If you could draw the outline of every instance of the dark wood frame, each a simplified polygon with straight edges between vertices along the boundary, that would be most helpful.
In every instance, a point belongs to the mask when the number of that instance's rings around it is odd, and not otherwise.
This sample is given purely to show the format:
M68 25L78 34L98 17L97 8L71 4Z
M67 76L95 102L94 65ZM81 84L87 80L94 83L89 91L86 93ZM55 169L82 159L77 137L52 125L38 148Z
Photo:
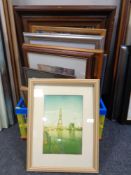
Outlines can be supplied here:
M97 50L79 49L75 49L62 47L52 46L43 45L27 44L23 44L24 58L24 64L27 68L29 66L28 63L27 53L29 52L33 52L41 54L50 54L63 56L68 58L69 60L69 57L75 57L79 59L86 59L87 61L87 66L86 68L87 70L90 69L90 71L87 71L86 74L86 78L92 78L97 79L101 78L102 67L103 59L103 51L101 50ZM90 64L91 62L91 66Z
M125 44L126 40L127 29L129 20L129 15L131 4L131 0L122 0L121 3L120 16L118 22L119 26L118 24L116 39L115 47L116 49L115 48L114 63L114 77L116 74L117 68L119 56L120 49L121 45Z
M114 23L114 19L116 10L116 6L14 6L14 10L16 25L18 39L19 47L20 54L22 55L23 53L21 48L24 40L23 39L23 32L29 32L30 30L31 25L36 25L42 24L51 26L63 26L78 27L83 28L87 27L102 28L107 28L106 43L105 47L106 53L110 53L110 44L111 42Z
M114 102L113 111L114 115L116 115L118 121L123 124L131 124L131 121L128 121L127 118L129 104L131 89L131 46L121 46L120 56L118 66L116 82L117 86L115 87L115 91Z
M126 43L126 39L127 29L129 21L129 17L131 5L131 0L122 0L121 2L120 13L118 22L117 33L115 43L115 47L116 49L114 51L114 63L113 67L114 67L113 71L112 88L110 95L109 104L110 102L110 107L108 113L109 113L108 115L110 119L115 119L115 121L117 117L115 112L113 112L117 110L118 109L114 109L114 107L116 102L115 95L116 97L115 92L116 92L115 90L117 87L117 73L119 68L118 65L119 65L120 51L121 45L124 45Z

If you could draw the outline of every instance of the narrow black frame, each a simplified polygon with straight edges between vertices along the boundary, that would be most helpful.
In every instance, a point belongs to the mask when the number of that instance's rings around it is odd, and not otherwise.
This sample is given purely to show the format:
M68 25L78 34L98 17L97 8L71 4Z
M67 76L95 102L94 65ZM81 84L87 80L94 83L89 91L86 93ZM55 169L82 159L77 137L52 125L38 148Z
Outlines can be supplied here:
M131 87L131 46L121 46L120 53L119 61L118 66L116 81L115 90L114 100L112 113L115 117L113 118L117 120L122 124L131 124L131 120L127 120L128 111L130 99Z

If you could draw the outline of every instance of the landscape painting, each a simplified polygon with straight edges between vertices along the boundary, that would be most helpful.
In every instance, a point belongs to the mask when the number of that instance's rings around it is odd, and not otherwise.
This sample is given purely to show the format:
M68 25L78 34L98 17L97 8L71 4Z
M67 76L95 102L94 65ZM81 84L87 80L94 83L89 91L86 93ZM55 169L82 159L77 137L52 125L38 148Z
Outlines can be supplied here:
M82 154L82 135L83 115L83 96L81 95L45 95L44 98L44 115L43 136L43 154Z

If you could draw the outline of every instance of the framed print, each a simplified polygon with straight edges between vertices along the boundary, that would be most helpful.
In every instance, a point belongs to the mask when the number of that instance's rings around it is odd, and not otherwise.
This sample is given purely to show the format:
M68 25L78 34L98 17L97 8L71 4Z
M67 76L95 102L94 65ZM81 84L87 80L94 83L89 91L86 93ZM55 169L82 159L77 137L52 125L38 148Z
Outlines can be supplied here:
M105 38L104 36L94 35L84 35L78 34L56 33L46 32L42 33L27 33L23 32L25 43L33 44L46 45L50 45L59 46L75 48L93 49L104 49L104 44Z
M25 80L25 85L28 86L28 79L31 78L68 78L72 79L70 78L76 78L72 75L66 74L60 74L60 72L56 73L58 72L54 73L56 72L51 72L48 67L48 70L43 70L31 69L27 67L23 67L23 69Z
M81 78L83 79L88 77L93 78L100 78L101 76L102 67L103 57L103 51L101 50L94 50L70 48L54 46L41 45L25 44L23 45L24 55L25 53L24 62L25 66L30 68L37 69L40 64L44 64L49 66L53 66L62 67L66 69L72 69L75 71L75 75L73 75L77 78ZM91 65L88 64L91 62Z
M55 172L97 173L98 173L99 169L99 134L98 130L99 118L99 80L95 80L59 79L31 79L29 82L29 87L28 91L29 95L29 100L30 102L28 107L29 111L28 116L28 128L27 151L27 171Z
M30 32L33 33L46 33L44 32L53 33L60 33L65 34L65 33L70 34L74 34L89 35L97 35L101 36L106 37L106 29L89 28L85 28L71 27L62 27L48 26L40 25L42 26L38 25L32 25L30 29Z

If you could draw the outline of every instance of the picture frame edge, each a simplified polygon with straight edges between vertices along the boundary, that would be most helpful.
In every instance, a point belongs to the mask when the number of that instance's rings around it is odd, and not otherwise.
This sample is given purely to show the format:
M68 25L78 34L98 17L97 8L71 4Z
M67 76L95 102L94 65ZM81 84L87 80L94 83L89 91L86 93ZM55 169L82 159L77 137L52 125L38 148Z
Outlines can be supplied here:
M96 161L99 160L99 136L98 127L99 115L98 109L99 109L98 105L97 104L95 112L96 124L96 129L95 136L96 134L95 143L97 140L97 145L95 149L94 160L94 167L89 170L89 167L88 170L83 170L83 167L81 171L80 170L76 171L72 170L74 171L69 171L70 168L62 169L62 171L59 169L50 168L46 170L43 167L40 171L39 166L38 169L34 169L31 165L31 156L32 142L31 138L32 134L31 131L32 127L30 123L28 122L32 122L32 121L31 117L27 117L29 118L27 124L27 128L28 132L27 137L28 138L27 145L27 171L32 172L30 171L41 172L65 172L86 173L98 173L99 171L99 161ZM41 80L42 84L43 82L47 82L47 83L52 81L55 82L57 81L58 83L62 81L62 80L59 79L50 79L46 80L31 78L33 79L29 79L29 84L28 89L29 93L28 94L28 98L31 97L32 97L33 87L36 84L34 83L39 83ZM72 81L80 82L88 83L92 83L94 85L95 91L94 89L95 97L97 100L98 102L99 96L99 86L100 80L98 79L85 79L81 80L77 79L75 79ZM30 105L28 105L29 112L28 114L29 116L33 116L32 113L31 106L34 101L35 100L31 101ZM72 79L66 80L68 79L62 79L66 82L70 82L73 80ZM96 160L97 157L98 159ZM97 116L98 114L98 118ZM76 170L76 168L74 169Z

